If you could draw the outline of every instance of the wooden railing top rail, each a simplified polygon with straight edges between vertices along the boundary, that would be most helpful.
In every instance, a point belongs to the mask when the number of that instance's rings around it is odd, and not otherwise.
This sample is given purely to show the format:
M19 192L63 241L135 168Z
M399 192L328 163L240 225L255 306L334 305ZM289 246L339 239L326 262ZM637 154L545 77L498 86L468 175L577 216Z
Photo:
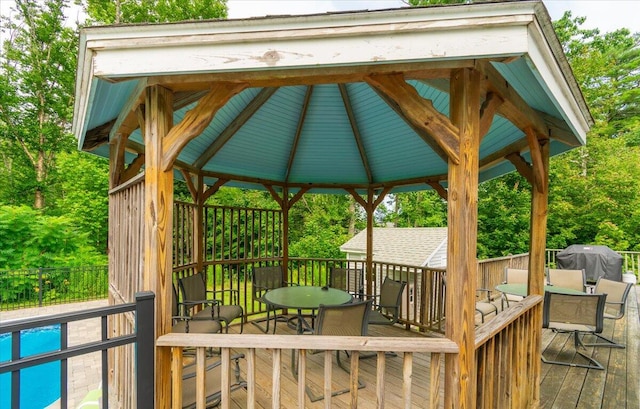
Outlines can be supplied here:
M530 295L522 300L521 302L515 303L509 308L498 314L495 318L476 329L475 344L476 349L495 336L522 315L543 301L543 297L539 295Z
M160 347L210 347L233 348L272 348L276 346L280 349L307 349L388 352L398 351L405 352L458 353L459 349L456 343L446 338L367 337L324 336L314 336L312 346L308 335L273 335L251 334L201 334L189 333L183 334L171 333L159 337L155 344Z

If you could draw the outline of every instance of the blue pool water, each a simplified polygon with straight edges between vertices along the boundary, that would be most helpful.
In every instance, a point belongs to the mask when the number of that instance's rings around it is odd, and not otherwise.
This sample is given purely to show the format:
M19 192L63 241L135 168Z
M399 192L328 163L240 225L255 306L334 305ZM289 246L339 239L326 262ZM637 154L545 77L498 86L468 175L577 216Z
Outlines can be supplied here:
M42 409L54 402L60 397L60 362L57 361L21 370L20 381L20 407L24 409ZM23 357L41 353L59 350L60 346L60 326L49 326L30 330L23 331L21 335L21 353ZM11 405L11 373L0 374L0 409L9 409ZM11 334L2 334L0 338L0 361L9 361L11 356Z

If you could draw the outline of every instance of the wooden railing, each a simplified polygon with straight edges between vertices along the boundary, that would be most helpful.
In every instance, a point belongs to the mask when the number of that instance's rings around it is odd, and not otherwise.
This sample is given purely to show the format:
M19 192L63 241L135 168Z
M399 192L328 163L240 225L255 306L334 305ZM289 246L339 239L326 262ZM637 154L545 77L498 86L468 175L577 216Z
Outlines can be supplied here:
M204 383L205 372L206 348L221 348L221 408L229 408L231 404L230 395L231 375L229 371L231 352L242 353L246 356L247 408L255 408L259 392L256 388L256 373L272 373L271 408L281 408L280 394L283 374L282 357L285 351L296 351L298 365L297 386L297 407L305 408L306 371L307 355L310 344L308 335L201 334L168 334L158 338L156 344L159 348L171 348L172 360L175 364L172 369L172 407L181 407L182 387L182 349L188 347L196 347L196 384ZM360 352L377 352L376 383L376 395L384 406L384 392L385 378L392 369L385 364L385 352L404 353L402 369L402 394L405 407L411 407L411 387L428 387L429 408L437 408L441 406L440 386L443 382L441 376L445 355L458 353L458 347L453 341L443 338L396 338L322 336L314 336L313 343L313 350L324 350L325 362L332 359L332 352L338 350L350 351L350 399L352 407L358 407L358 362ZM429 385L414 385L418 378L412 376L413 353L430 353ZM332 365L325 365L324 374L324 393L325 407L331 407L331 397ZM267 350L271 355L271 368L259 368L255 352L259 350ZM197 396L197 407L204 407L205 393L203 386Z
M477 399L476 408L525 408L536 407L539 395L540 373L540 350L542 323L542 296L532 295L502 312L495 318L484 325L477 328L475 341L476 355Z

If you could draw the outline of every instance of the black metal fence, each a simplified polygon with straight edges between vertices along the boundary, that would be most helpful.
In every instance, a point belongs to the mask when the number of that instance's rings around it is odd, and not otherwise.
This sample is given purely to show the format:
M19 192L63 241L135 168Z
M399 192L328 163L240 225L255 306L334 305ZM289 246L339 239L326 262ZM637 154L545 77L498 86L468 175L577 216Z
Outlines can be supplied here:
M0 270L0 310L9 310L82 301L87 301L106 298L108 294L108 266L73 267L43 268L12 270Z
M7 333L11 334L11 360L0 363L0 374L11 373L11 408L20 408L21 370L50 362L60 361L60 408L67 409L68 359L102 350L102 408L109 409L108 375L108 349L132 343L136 343L136 374L135 378L137 394L137 408L151 407L154 397L154 346L155 342L154 303L154 294L150 292L136 293L136 303L97 308L89 310L13 321L0 324L0 335ZM60 350L21 358L21 332L28 330L52 325L60 325ZM101 340L79 345L68 346L68 323L100 317L102 321ZM136 329L134 333L111 338L108 336L107 321L110 315L127 313L135 312ZM3 390L2 394L10 392Z

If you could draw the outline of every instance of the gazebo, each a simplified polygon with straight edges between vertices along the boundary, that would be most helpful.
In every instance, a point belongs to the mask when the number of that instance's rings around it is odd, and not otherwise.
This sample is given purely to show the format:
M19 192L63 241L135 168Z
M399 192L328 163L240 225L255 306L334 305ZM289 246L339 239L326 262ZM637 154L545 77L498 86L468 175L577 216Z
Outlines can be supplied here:
M541 1L517 1L235 20L93 27L81 29L73 129L81 149L110 159L110 246L111 303L131 302L135 291L147 290L156 293L156 337L169 333L171 324L173 181L185 181L198 207L222 186L268 190L280 205L286 222L289 208L305 193L350 193L367 212L369 228L373 226L373 211L388 193L434 188L448 203L447 294L446 338L456 344L458 352L445 355L445 407L476 408L476 353L474 320L478 183L517 169L532 185L529 293L540 295L543 289L549 157L584 144L592 119L552 27L548 13ZM170 392L170 354L166 348L156 348L156 407L168 407ZM533 375L521 400L522 405L537 404L540 363L533 347ZM539 354L542 297L532 297L533 315L528 324ZM286 228L283 240L283 263L288 259ZM372 263L370 236L366 265ZM196 252L202 252L202 240L197 240ZM201 223L193 225L196 237Z

